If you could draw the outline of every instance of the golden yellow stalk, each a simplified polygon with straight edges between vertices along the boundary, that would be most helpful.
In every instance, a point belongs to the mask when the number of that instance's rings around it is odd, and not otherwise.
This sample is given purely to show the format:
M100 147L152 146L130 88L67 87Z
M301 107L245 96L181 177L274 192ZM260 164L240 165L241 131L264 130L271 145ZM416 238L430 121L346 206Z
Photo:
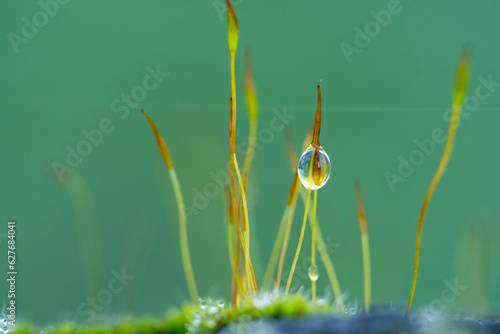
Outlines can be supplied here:
M460 119L460 115L462 104L466 94L469 68L470 68L471 52L469 49L463 49L457 68L456 81L453 102L452 111L445 149L437 170L427 191L420 213L418 225L415 252L415 259L412 286L409 301L406 312L407 317L408 316L413 300L418 275L419 257L421 237L422 228L426 209L435 189L443 174L449 161L453 148L456 132Z
M187 232L187 227L184 203L178 179L166 144L149 115L143 110L143 113L150 125L154 134L161 154L169 172L172 182L178 208L179 222L179 228L182 260L189 292L193 303L198 302L198 293L192 268L189 250Z
M314 125L313 135L311 144L314 149L309 162L310 173L312 173L312 181L311 179L311 175L308 176L308 197L310 196L310 192L314 185L318 185L322 184L322 175L321 168L319 168L319 150L320 148L319 137L321 126L321 92L319 83L317 87L318 97L317 110ZM312 227L312 240L311 245L312 249L311 256L311 265L309 275L312 285L312 298L315 299L316 295L316 281L318 277L317 269L315 265L316 220L317 196L317 188L314 192L313 210ZM304 215L304 225L307 219L309 201L309 197L306 202L306 209Z
M369 313L370 306L371 300L371 269L369 249L369 243L368 232L365 213L364 210L360 185L357 180L355 183L355 189L357 200L358 211L358 215L361 233L362 243L363 258L364 270L364 285L365 301L364 299L365 307L365 312Z
M227 207L228 227L228 244L229 256L232 267L234 268L235 264L234 248L233 239L234 236L232 227L233 223L233 215L232 208L230 200L230 192L228 187L225 187L225 191Z
M289 291L294 272L297 263L301 248L303 240L307 218L307 214L309 207L310 197L311 191L311 187L309 187L307 193L307 197L305 205L305 212L302 225L298 244L292 265L287 282L285 290L285 295L287 295ZM309 165L308 180L311 185L313 170L313 165L312 161Z
M298 164L298 159L295 152L293 141L293 136L291 130L286 130L286 142L288 155L292 169L294 172L294 178L291 185L289 195L285 212L287 213L286 228L283 240L276 281L275 289L278 289L280 284L284 260L287 248L294 216L298 192L300 186L300 182L297 170ZM311 140L313 134L314 124L311 130L305 138L302 149L303 151L307 148Z
M312 137L312 145L314 149L309 163L308 180L308 190L303 221L299 241L287 283L285 293L288 294L296 265L302 244L306 225L309 208L310 196L313 183L316 184L321 184L321 177L319 167L318 169L319 149L320 149L319 138L321 123L321 92L319 84L317 88L318 99L317 104L317 110L314 123ZM310 275L313 287L313 297L315 297L315 280L317 274L314 266L312 264L311 269L311 275ZM313 222L312 236L313 250L315 246L316 230L314 221ZM315 191L315 200L313 206L313 221L315 219L315 215L317 200L317 194ZM312 256L312 262L314 259Z
M228 43L230 54L231 84L232 96L230 104L230 142L231 146L230 167L230 182L233 206L233 210L240 240L245 256L245 272L248 280L249 289L252 290L257 291L257 287L253 267L251 263L249 251L249 237L248 226L247 226L246 243L245 241L240 226L238 211L238 207L236 201L236 192L234 178L234 168L239 175L238 163L235 154L235 141L236 121L237 111L235 77L235 54L237 49L238 39L238 23L236 14L230 0L226 0L228 11ZM240 192L242 193L243 207L246 208L246 200L244 194L244 189L242 181L239 181L240 185ZM244 210L244 216L243 220L244 228L248 220L248 215Z
M316 223L317 239L319 253L324 264L334 295L337 304L342 311L345 307L343 302L341 290L337 275L335 269L328 253L328 249L323 238L319 222L317 218L315 219ZM312 220L313 222L312 213L313 211L310 207L308 214L309 222L312 228ZM306 190L304 189L300 193L303 202L306 203Z
M313 210L312 227L311 225L312 231L311 254L311 271L310 275L312 286L312 299L315 300L316 296L316 282L318 273L315 271L317 270L316 265L315 259L316 251L316 219L317 197L317 190L314 190Z
M243 291L242 286L241 280L239 278L238 271L239 261L235 255L234 246L233 215L230 192L228 187L226 185L225 191L227 207L228 225L228 244L229 256L231 264L233 270L231 290L231 301L233 307L237 307L236 300L237 295L238 291Z
M323 183L321 178L322 174L320 168L318 168L319 162L319 150L320 146L319 141L319 137L321 125L321 92L319 83L317 87L318 93L318 103L314 126L312 145L314 147L314 151L311 157L310 165L314 166L312 170L313 183L317 185ZM312 240L311 245L312 249L311 254L311 266L309 275L312 285L312 299L314 300L316 296L316 281L318 277L317 269L315 264L316 240L316 220L317 198L317 188L314 192L313 208L312 231ZM311 180L309 180L309 189L312 188ZM305 215L306 217L307 211L306 209Z
M238 33L239 29L236 14L230 0L225 0L228 8L227 12L228 20L228 43L230 54L231 81L231 83L233 108L234 112L233 125L233 129L235 129L237 111L236 104L236 97L235 74L235 54L237 49L238 39Z
M283 263L288 241L295 210L297 196L300 183L297 172L297 163L298 159L296 156L293 140L293 136L290 129L286 129L285 133L286 137L287 150L291 161L290 165L295 175L290 187L287 203L281 219L277 236L274 243L270 259L267 266L263 280L262 287L266 287L270 284L279 256L280 260L275 289L279 288L281 277ZM310 132L304 143L304 150L311 140L312 132ZM281 243L281 257L279 252Z
M244 252L247 281L251 280L251 285L248 281L248 287L253 287L256 292L257 288L253 267L250 259L250 255L248 250L248 246L245 241L240 225L238 207L236 201L234 175L235 168L239 174L239 170L235 153L235 134L233 124L234 126L234 115L232 99L231 97L230 102L230 111L229 132L231 148L230 165L230 183L231 193L233 208L233 212L235 219L235 223L237 227L238 236L240 240L242 248ZM243 203L244 207L246 207L246 198ZM248 277L249 274L252 277Z
M235 265L234 278L237 279L240 284L235 286L238 288L238 292L236 295L236 306L238 307L241 300L244 295L246 294L245 281L240 274L238 270L240 263L242 248L240 244L240 240L237 236L236 241L236 254Z
M242 198L243 212L244 218L246 222L249 222L248 217L248 211L246 198L245 191L243 191L244 187L242 178L240 172L235 154L233 154L234 163L234 167L236 172L239 183L240 189L242 189L241 194ZM250 291L257 292L257 287L253 269L251 266L250 258L248 255L248 263L250 267L247 269L251 269L252 281L252 285L250 285ZM250 253L250 224L247 224L247 230L245 234L246 238L247 252Z

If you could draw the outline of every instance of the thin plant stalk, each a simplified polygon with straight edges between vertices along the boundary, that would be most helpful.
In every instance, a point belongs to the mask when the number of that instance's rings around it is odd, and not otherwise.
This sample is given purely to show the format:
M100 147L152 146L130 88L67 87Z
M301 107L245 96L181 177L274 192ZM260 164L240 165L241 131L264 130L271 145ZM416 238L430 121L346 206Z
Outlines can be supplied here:
M239 181L241 197L240 199L245 202L245 203L238 202L238 204L246 205L246 191L247 180L255 153L255 146L257 138L258 124L257 120L258 112L258 105L253 78L251 62L251 52L249 48L245 52L245 75L244 80L245 90L245 94L249 119L249 133L248 142L242 173L242 180ZM243 230L245 233L248 250L250 253L250 222L248 219L248 214L242 216L243 224ZM249 211L243 207L243 212Z
M252 273L252 277L247 277L247 281L248 280L252 279L254 283L252 284L248 283L249 286L252 285L256 286L255 281L255 276L254 276L251 262L248 249L246 243L240 224L239 219L235 194L234 173L234 161L235 160L231 159L232 163L231 164L232 166L230 179L232 196L233 210L235 219L235 223L237 227L237 233L240 240L241 246L243 250L245 259L245 265L247 269L246 273L248 274Z
M233 274L238 283L237 288L238 288L238 292L236 295L236 304L238 308L239 306L242 295L246 294L246 290L244 288L244 281L239 273L238 269L240 264L240 260L242 251L242 248L240 244L240 240L237 236L236 239L236 253L235 266Z
M229 190L226 186L226 200L228 205L227 209L228 223L228 250L229 254L230 262L233 268L234 268L235 264L234 240L233 223L233 218L232 207L230 201L230 197Z
M307 219L307 214L309 207L310 198L311 192L311 187L308 187L307 197L305 205L305 211L298 244L295 255L289 275L286 286L285 291L285 295L288 295L290 289L291 283L302 245ZM311 161L309 165L308 180L309 184L311 184L313 171L313 165L314 165ZM316 153L316 148L315 151Z
M360 184L357 180L355 183L355 190L357 199L358 213L358 217L360 226L362 243L363 260L364 274L364 297L365 311L368 315L370 309L371 297L371 266L370 259L369 242L368 231L365 212L364 210L361 189Z
M239 262L235 254L234 238L233 217L231 198L230 192L228 187L225 187L225 191L227 207L228 225L228 248L230 261L233 271L231 287L231 300L233 307L237 307L236 297L238 291L242 291L242 286L241 282L239 278L238 271Z
M286 137L287 149L290 163L294 172L294 178L291 185L289 195L287 202L288 214L285 234L283 240L276 281L275 289L278 289L280 284L284 260L287 248L294 216L300 182L297 169L298 165L298 158L294 157L296 155L295 150L293 147L293 136L291 130L286 131ZM313 134L314 124L304 141L302 150L305 150L311 141L311 139Z
M187 232L187 225L185 213L185 208L181 190L177 176L166 144L149 115L143 110L143 113L150 125L152 129L156 139L158 147L169 172L173 187L178 209L179 221L179 232L181 251L181 255L186 278L187 283L191 299L193 303L197 302L199 297L193 272L189 251Z
M233 154L234 163L234 167L236 172L240 187L241 190L242 188L241 194L242 198L243 214L246 221L248 222L248 211L245 191L243 191L244 187L243 182L238 165L235 154ZM247 224L246 239L247 251L250 252L250 226L251 225ZM257 291L257 287L255 277L252 268L251 272L252 276L252 285L249 286L250 290ZM249 265L251 265L250 261L249 260Z
M233 207L233 212L235 219L235 223L237 227L237 233L241 243L242 248L244 252L245 259L246 275L251 275L251 277L247 277L247 280L250 281L248 285L253 287L256 292L257 286L254 273L253 267L250 259L250 255L248 250L248 246L245 241L242 230L240 225L238 207L236 201L234 174L235 169L238 169L238 174L239 172L235 151L234 113L233 108L232 97L230 100L230 121L229 132L231 147L230 172L230 179L231 195ZM246 207L246 198L243 205Z
M314 148L309 165L310 169L312 164L312 181L309 175L308 184L308 195L314 185L318 185L322 183L321 176L321 172L319 168L319 147L320 149L319 137L321 125L321 92L319 83L317 87L318 93L318 105L314 125L313 138L311 144ZM312 249L311 256L311 266L309 276L311 280L312 288L312 298L315 299L316 295L316 281L318 277L318 273L316 271L315 261L316 243L316 220L317 198L317 187L314 191L313 209L312 230L312 238L311 245ZM307 208L304 215L306 218L307 212Z
M307 215L309 208L310 197L313 184L317 185L321 184L321 170L317 168L319 159L319 153L320 147L319 138L321 126L321 91L319 83L317 89L317 109L314 123L312 139L311 145L313 149L312 155L309 162L308 181L308 186L307 188L308 192L305 207L304 217L296 253L293 261L292 266L287 283L285 294L288 294L291 282L302 244L304 235L305 227L307 220ZM316 232L314 227L312 232L313 236L313 240L315 240ZM312 269L312 274L316 274L313 266ZM316 211L315 207L313 207L313 211Z
M238 168L235 153L235 141L236 121L237 111L236 96L235 73L235 54L237 49L238 39L238 23L236 14L230 0L225 0L228 8L227 14L228 20L228 45L230 53L231 90L232 94L230 101L230 142L231 146L230 165L230 183L233 207L233 211L240 241L244 252L245 258L246 275L251 275L249 285L250 286L257 290L256 282L252 264L251 265L250 255L248 250L248 246L245 242L243 234L241 230L236 199L236 192L234 178L234 169ZM242 192L244 192L244 188L240 186ZM243 206L247 206L245 202Z
M328 253L327 248L321 230L318 218L314 219L316 220L317 240L319 253L323 263L324 263L326 272L330 282L337 305L343 310L345 307L343 300L340 286L338 278L333 264ZM302 201L306 204L306 189L303 189L300 193ZM308 214L309 221L311 228L313 219L312 216L312 210L310 207Z
M312 299L315 300L316 296L316 283L318 272L317 274L316 269L317 271L315 257L316 259L316 217L317 199L317 195L318 191L314 190L313 208L312 229L311 255L311 273L310 277L312 285Z
M457 128L458 128L463 101L465 97L467 89L468 74L470 66L471 52L469 49L465 48L462 52L457 68L456 81L450 124L446 143L443 155L426 194L420 213L418 224L415 251L414 271L410 296L406 312L406 316L408 316L414 296L418 274L420 246L422 229L426 210L429 202L449 162L453 148Z

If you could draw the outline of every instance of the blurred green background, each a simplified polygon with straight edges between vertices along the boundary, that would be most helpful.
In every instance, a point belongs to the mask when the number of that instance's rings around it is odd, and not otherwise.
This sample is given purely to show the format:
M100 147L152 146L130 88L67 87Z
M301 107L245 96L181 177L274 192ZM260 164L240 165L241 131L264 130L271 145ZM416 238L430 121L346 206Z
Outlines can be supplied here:
M0 3L0 140L1 144L0 203L2 250L9 218L17 220L18 262L18 316L41 324L70 319L87 320L76 309L107 287L115 269L136 277L104 306L101 315L159 315L189 299L179 252L177 211L171 183L149 126L139 111L145 109L155 121L170 148L187 204L193 207L196 193L213 181L210 174L225 170L228 160L228 102L230 86L226 15L224 1L69 1L50 7L47 2L5 0ZM479 311L499 310L500 302L498 276L500 224L499 86L484 87L480 78L500 82L499 3L490 1L401 1L388 24L376 25L371 11L387 10L392 1L284 1L242 0L234 2L240 25L239 47L236 60L238 99L237 143L247 140L248 126L243 91L243 48L253 49L254 74L260 106L259 127L269 129L276 109L294 116L289 122L298 148L313 120L316 107L316 83L322 79L323 111L321 143L332 159L332 175L327 185L319 191L318 216L325 236L338 245L331 255L350 305L363 300L362 256L353 182L361 180L370 235L374 302L405 307L410 291L418 215L426 191L440 159L444 144L440 143L411 174L391 190L384 173L397 173L401 155L407 161L418 148L414 141L430 138L433 129L448 129L442 114L450 107L456 63L463 45L470 44L475 50L468 94L489 93L460 125L451 162L430 204L423 232L420 273L415 300L416 310L440 298L447 279L467 285L467 289L446 308ZM276 131L255 157L249 188L250 218L253 222L253 256L256 273L260 282L274 241L292 177L285 146L284 132ZM230 298L230 266L227 253L225 204L222 190L189 221L189 240L194 270L201 295ZM97 145L79 147L90 152L59 182L54 171L54 161L66 165L67 148L74 149L87 137L81 132L96 129L105 118L112 124ZM372 37L347 60L341 49L342 42L355 46L356 26L364 31L368 23ZM298 205L290 245L295 248L304 206ZM152 79L143 84L148 68L168 72L156 86ZM298 266L309 257L309 230ZM329 283L320 265L319 289L323 292ZM128 105L120 100L123 94L134 96ZM6 300L7 285L3 283L0 300ZM284 268L289 268L293 256L290 249ZM44 6L52 15L40 14ZM6 255L0 267L6 269Z

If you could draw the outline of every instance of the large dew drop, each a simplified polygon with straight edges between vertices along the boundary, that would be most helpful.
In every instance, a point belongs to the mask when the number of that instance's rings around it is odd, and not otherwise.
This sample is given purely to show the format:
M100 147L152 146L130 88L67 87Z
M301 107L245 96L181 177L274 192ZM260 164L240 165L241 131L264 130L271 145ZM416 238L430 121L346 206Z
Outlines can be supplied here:
M315 149L311 144L307 149L302 155L299 160L298 169L299 179L306 189L316 190L320 188L325 185L328 180L330 176L330 169L331 165L330 160L327 154L320 145L318 149L319 158L317 162L317 166L312 166L312 170L316 169L317 177L314 177L314 171L313 172L309 181L309 177L310 163L313 157Z

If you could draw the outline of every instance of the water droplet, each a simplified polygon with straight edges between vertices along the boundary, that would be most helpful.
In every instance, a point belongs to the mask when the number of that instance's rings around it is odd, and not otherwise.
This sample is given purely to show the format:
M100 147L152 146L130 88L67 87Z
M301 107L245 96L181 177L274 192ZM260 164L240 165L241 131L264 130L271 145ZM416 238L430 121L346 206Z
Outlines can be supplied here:
M311 175L311 179L309 182L309 171L310 163L315 151L314 147L311 144L307 149L302 155L299 160L298 167L298 172L301 183L308 189L315 190L320 188L325 185L328 180L330 176L330 171L331 163L329 158L327 154L320 145L318 146L319 152L318 151L319 159L317 165L312 167L314 171L314 168L319 174L315 179L314 175L315 174Z
M202 310L206 309L207 305L206 301L200 298L199 301L200 307Z
M311 266L308 271L308 275L312 282L313 281L317 281L318 277L318 271L316 266L313 267Z
M218 307L222 309L224 308L224 302L221 300L219 300L218 303Z
M327 304L326 300L322 298L318 298L316 301L316 304L321 307L326 305Z

